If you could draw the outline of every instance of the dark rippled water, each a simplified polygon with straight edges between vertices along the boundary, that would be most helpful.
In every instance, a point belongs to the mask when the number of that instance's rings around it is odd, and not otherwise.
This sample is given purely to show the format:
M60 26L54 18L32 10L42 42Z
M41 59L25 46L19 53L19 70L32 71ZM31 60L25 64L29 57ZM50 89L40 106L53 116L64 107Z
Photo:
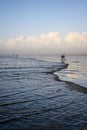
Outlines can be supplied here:
M56 61L59 60L57 57L48 57L43 59L37 58L17 58L19 59L13 58L0 58L0 129L3 130L34 130L83 130L87 130L87 94L82 91L77 91L77 89L68 89L72 87L70 86L76 87L76 85L69 84L66 82L55 80L57 78L52 73L48 73L48 72L57 71L57 70L60 66L60 64Z

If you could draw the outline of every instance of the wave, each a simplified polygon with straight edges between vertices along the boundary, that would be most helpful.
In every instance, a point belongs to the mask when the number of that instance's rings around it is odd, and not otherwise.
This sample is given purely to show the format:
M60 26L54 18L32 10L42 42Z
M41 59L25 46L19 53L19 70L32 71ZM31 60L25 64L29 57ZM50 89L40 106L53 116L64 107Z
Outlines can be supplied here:
M73 82L64 80L60 80L60 78L56 75L54 73L55 79L56 80L67 83L66 87L71 91L75 90L76 91L82 93L87 94L87 88L77 84Z
M82 86L78 84L71 81L63 80L65 79L60 79L60 75L59 77L56 73L58 71L62 71L60 70L65 69L68 67L68 64L64 64L66 65L59 66L59 67L56 71L54 70L53 70L49 72L45 72L48 74L53 74L54 76L54 78L56 81L65 82L67 83L66 87L71 91L75 90L76 91L82 93L87 94L87 87Z

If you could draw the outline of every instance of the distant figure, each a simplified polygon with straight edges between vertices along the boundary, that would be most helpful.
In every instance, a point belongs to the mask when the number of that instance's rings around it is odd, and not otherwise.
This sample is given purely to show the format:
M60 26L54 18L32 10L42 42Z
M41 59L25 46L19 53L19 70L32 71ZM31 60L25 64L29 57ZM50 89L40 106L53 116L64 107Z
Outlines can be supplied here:
M16 54L16 58L18 58L18 54Z
M61 55L61 63L65 63L65 55Z

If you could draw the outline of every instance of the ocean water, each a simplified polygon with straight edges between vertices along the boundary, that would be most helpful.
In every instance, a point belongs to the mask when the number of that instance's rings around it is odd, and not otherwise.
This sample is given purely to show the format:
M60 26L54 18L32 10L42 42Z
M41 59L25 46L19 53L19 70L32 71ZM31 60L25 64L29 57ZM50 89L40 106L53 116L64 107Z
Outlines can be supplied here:
M79 85L87 88L87 56L68 56L67 61L69 64L68 68L66 69L61 70L63 71L55 72L55 74L57 74L60 78L60 79L64 81L68 81L73 82Z
M69 63L69 67L65 69L61 68L63 67L60 62L60 57L52 56L54 57L44 57L22 58L9 58L1 57L0 60L0 129L3 130L42 130L77 130L87 130L87 90L86 86L87 76L87 61L86 57L77 57L73 56L71 57L67 57L67 61L65 62ZM72 83L74 82L78 84L78 85ZM65 82L65 81L69 81L70 82ZM61 71L58 70L62 69Z

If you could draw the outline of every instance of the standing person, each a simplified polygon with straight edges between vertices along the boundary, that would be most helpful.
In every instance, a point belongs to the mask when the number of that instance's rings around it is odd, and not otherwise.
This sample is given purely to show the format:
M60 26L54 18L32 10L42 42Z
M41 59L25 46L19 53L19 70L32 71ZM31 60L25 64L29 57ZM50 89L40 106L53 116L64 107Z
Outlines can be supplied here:
M61 63L65 63L65 55L61 55Z

